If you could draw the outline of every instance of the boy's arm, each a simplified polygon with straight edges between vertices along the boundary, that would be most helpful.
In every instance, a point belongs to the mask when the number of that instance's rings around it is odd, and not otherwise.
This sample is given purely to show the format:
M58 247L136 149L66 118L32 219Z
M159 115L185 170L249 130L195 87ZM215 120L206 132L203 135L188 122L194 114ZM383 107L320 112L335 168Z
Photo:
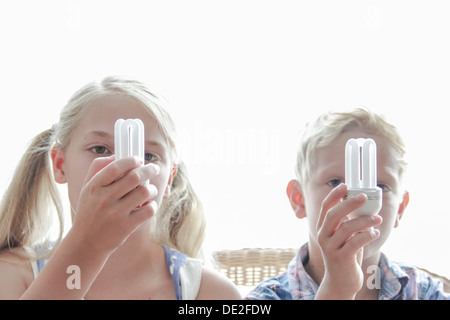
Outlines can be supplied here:
M362 287L364 276L360 267L362 260L362 251L364 246L379 237L379 231L370 227L381 224L382 219L379 215L371 216L363 216L356 218L350 220L347 215L364 204L367 199L364 194L359 195L342 202L340 201L347 193L347 189L346 185L342 184L330 192L323 202L321 211L317 225L318 233L318 240L321 250L325 267L325 273L315 298L318 299L354 299L357 293Z

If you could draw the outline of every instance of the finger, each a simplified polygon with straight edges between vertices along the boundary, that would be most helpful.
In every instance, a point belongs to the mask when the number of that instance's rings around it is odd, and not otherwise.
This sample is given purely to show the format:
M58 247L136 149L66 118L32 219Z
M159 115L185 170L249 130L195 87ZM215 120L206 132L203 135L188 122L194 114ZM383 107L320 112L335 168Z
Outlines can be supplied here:
M115 157L114 154L113 156L107 157L101 157L97 158L93 161L85 178L84 184L85 184L92 179L94 175L95 175L101 170L114 161Z
M132 211L127 220L130 229L133 230L137 229L140 226L149 219L156 213L157 209L157 205L155 201L151 201L149 202L144 204L140 207Z
M333 242L336 249L343 247L348 240L352 238L355 234L367 231L372 228L382 223L382 219L380 216L376 215L374 216L362 216L351 220L343 221L339 227L333 235Z
M323 232L328 236L331 236L338 229L344 218L348 216L352 212L363 205L367 200L367 196L364 194L360 194L355 197L341 202L331 209L329 210L322 227Z
M111 184L108 188L111 195L118 198L122 198L126 196L130 192L134 190L137 186L141 185L146 181L154 177L159 174L160 170L159 166L155 164L149 164L131 170L122 175L115 183Z
M103 187L108 186L112 184L122 176L131 170L137 168L142 165L141 159L137 157L128 157L119 160L113 161L94 174L91 180L95 180L98 185ZM102 161L100 159L100 164L93 164L99 159L95 159L91 168L94 167L100 166Z
M120 206L119 211L126 213L128 213L135 209L143 206L151 201L157 196L158 192L156 186L149 184L148 186L142 185L136 188L130 192L121 199L119 201L118 205Z
M342 183L331 191L327 196L322 202L321 210L317 224L317 230L319 230L322 226L325 217L330 209L338 204L343 197L347 194L347 187L346 185Z
M356 234L347 241L341 249L341 253L344 255L355 255L365 246L371 242L377 239L380 235L380 231L371 227L370 229Z
M360 247L362 248L356 253L356 260L358 264L359 265L360 265L361 267L364 256L364 247Z

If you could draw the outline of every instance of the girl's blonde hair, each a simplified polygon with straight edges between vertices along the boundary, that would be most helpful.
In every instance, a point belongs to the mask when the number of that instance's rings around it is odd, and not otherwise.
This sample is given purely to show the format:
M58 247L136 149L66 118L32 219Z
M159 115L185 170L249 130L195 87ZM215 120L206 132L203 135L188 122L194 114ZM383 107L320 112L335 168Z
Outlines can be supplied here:
M316 158L317 149L328 146L342 133L356 128L368 134L374 134L385 138L389 140L397 154L397 159L400 169L399 176L401 177L406 169L407 163L405 158L406 152L405 145L396 127L386 121L384 117L371 111L367 108L357 108L344 112L328 112L318 117L315 122L307 124L303 132L297 154L297 161L295 170L298 181L303 185L309 180L309 173L313 170Z
M175 145L175 127L172 119L165 108L166 102L162 97L151 91L142 82L112 76L104 79L100 82L92 82L75 92L61 112L59 122L33 139L18 165L0 206L0 249L28 247L45 242L49 235L52 216L51 206L55 208L59 223L59 233L56 243L61 240L63 232L63 211L59 194L53 175L51 160L51 150L56 147L62 150L70 143L71 134L83 118L85 111L93 101L99 98L112 95L133 99L139 102L157 122L169 145L172 163L177 166L177 172L172 183L170 196L164 200L156 215L152 219L152 237L157 241L183 252L192 257L199 257L205 231L205 220L201 203L189 181L185 165L178 157Z

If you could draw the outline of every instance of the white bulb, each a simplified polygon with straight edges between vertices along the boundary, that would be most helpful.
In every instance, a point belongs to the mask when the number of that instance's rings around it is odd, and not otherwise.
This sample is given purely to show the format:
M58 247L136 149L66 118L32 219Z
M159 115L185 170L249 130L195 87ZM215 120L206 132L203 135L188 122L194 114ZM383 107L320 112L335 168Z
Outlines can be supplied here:
M377 185L377 179L376 144L373 139L366 139L361 138L357 139L349 139L346 144L345 151L345 183L347 184L348 192L347 197L352 197L364 192L367 196L367 202L360 208L354 211L354 215L371 215L376 214L381 210L382 202L382 190Z
M139 157L142 161L143 164L145 160L145 149L144 130L144 126L143 122L139 119L119 119L115 122L114 131L114 144L116 160L118 160L126 157L135 156Z

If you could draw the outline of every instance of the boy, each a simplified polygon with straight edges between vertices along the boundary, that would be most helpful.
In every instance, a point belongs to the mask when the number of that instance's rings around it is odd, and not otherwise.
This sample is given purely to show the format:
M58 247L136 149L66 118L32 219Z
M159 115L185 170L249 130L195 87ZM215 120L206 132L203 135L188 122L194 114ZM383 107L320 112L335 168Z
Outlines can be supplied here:
M309 242L303 245L289 265L287 272L275 277L264 281L249 293L247 299L424 299L448 299L449 295L444 292L442 283L420 269L390 261L380 250L393 228L397 227L409 202L409 193L403 189L402 180L406 166L404 144L396 128L381 117L366 109L361 108L342 113L332 112L322 115L313 125L308 127L303 135L297 155L296 173L298 180L290 180L286 191L297 218L308 218ZM347 193L347 186L343 183L345 179L345 144L351 138L373 138L377 144L378 186L383 190L382 209L377 215L349 218L349 214L367 201L367 197L363 194L341 201Z

